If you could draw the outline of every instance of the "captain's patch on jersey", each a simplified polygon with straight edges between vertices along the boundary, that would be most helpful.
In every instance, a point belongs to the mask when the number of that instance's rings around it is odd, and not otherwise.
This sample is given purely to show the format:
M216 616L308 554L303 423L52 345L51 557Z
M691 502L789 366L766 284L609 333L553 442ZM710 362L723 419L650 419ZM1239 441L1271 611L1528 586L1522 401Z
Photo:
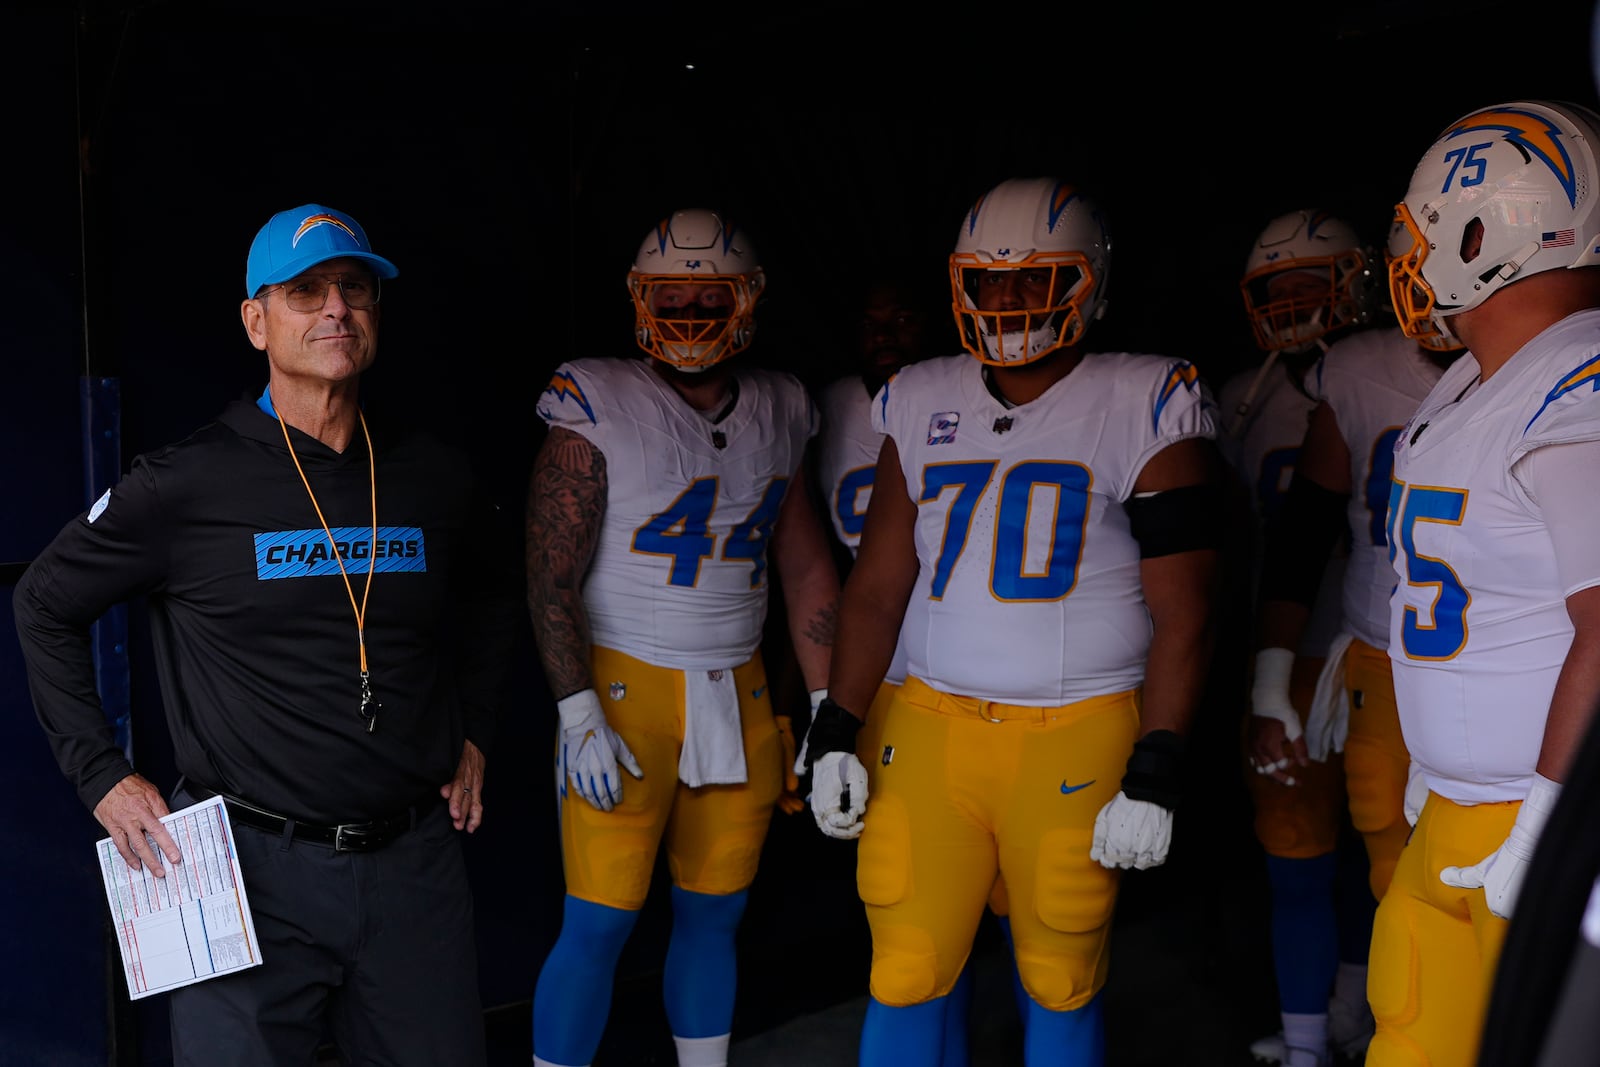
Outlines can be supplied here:
M960 412L938 412L931 416L928 432L927 445L947 444L955 441L960 417Z
M111 494L111 490L107 489L91 508L87 515L87 522L91 524L104 512L108 505Z

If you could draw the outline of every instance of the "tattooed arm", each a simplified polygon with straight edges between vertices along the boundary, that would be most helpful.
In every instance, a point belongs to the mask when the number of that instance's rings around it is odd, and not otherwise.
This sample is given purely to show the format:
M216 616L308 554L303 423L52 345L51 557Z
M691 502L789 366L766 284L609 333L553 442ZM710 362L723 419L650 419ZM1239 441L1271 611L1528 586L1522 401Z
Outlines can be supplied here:
M811 475L804 463L793 479L778 516L771 543L774 563L783 586L788 624L796 658L808 691L827 686L828 666L834 640L839 590L838 575L827 534L807 489Z
M590 687L591 636L582 597L583 582L598 542L609 487L604 455L585 437L560 427L553 427L537 456L531 478L527 508L527 595L534 635L550 690L558 700Z

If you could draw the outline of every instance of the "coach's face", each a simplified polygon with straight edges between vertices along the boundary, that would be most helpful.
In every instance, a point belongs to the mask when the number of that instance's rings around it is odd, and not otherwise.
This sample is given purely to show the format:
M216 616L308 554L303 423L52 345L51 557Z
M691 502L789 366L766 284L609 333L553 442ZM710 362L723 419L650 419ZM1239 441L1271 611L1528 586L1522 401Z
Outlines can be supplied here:
M326 260L288 282L266 288L242 304L241 315L253 347L266 352L275 378L309 379L338 384L358 377L375 361L379 315L377 278L361 260L350 258Z

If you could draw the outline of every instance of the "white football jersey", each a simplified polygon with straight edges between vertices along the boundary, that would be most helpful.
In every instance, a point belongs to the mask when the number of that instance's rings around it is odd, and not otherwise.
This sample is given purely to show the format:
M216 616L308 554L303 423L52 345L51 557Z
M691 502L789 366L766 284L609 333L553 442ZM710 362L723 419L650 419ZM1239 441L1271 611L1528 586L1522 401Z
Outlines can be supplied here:
M817 477L836 537L852 554L856 554L873 485L877 460L883 438L871 423L872 397L859 375L848 375L827 385L818 396L822 427L817 456Z
M854 557L858 553L860 537L875 478L876 465L883 438L871 421L873 398L858 374L836 379L822 390L819 400L821 427L818 450L817 475L824 503L830 515L835 535ZM905 680L905 657L903 644L898 644L884 681L898 685Z
M1297 389L1280 362L1275 364L1266 375L1242 420L1235 413L1258 371L1255 367L1226 381L1219 394L1223 424L1233 429L1219 440L1223 453L1247 489L1259 533L1263 533L1287 494L1311 414L1316 405L1314 380L1306 382L1307 390ZM1297 651L1302 656L1323 657L1341 628L1341 591L1345 562L1342 544L1325 564L1315 603ZM1259 555L1252 562L1251 603L1255 603L1261 562Z
M1152 628L1141 587L1139 547L1131 535L1124 504L1143 465L1161 449L1187 438L1215 438L1215 407L1193 364L1152 355L1092 354L1037 399L1009 409L985 388L982 364L965 354L917 363L902 369L880 393L872 408L873 424L894 439L908 491L919 506L914 537L921 568L902 627L908 673L942 691L1026 706L1057 706L1141 685Z
M1358 639L1379 650L1387 648L1390 622L1389 604L1396 577L1389 556L1385 526L1395 442L1401 428L1443 373L1443 368L1395 327L1358 331L1333 344L1322 360L1318 388L1323 401L1329 406L1349 451L1351 487L1346 516L1352 541L1344 572L1342 604L1345 628Z
M1553 687L1574 635L1541 509L1518 479L1517 460L1545 444L1600 440L1600 314L1599 310L1572 315L1537 335L1488 381L1478 384L1479 364L1465 353L1445 372L1397 437L1387 528L1398 582L1392 599L1389 651L1405 743L1435 792L1463 803L1522 800L1534 775Z
M593 642L656 665L680 669L718 669L746 662L760 645L768 601L767 546L784 499L818 423L805 387L789 374L753 368L737 369L738 395L731 412L716 424L692 407L642 359L593 358L562 363L540 398L537 412L548 423L583 435L605 455L609 487L599 542L583 589Z

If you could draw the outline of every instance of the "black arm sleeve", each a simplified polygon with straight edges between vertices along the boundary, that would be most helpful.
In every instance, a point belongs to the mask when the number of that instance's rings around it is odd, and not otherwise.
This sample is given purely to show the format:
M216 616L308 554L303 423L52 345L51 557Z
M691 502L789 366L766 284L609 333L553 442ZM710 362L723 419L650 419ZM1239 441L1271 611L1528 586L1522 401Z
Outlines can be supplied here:
M1221 548L1223 540L1223 501L1221 489L1212 483L1178 487L1149 495L1132 497L1125 504L1132 535L1139 544L1141 558L1151 558L1194 550Z
M1345 530L1346 495L1333 492L1296 473L1275 517L1269 522L1265 533L1260 592L1261 601L1287 601L1309 607L1314 604L1328 559Z

